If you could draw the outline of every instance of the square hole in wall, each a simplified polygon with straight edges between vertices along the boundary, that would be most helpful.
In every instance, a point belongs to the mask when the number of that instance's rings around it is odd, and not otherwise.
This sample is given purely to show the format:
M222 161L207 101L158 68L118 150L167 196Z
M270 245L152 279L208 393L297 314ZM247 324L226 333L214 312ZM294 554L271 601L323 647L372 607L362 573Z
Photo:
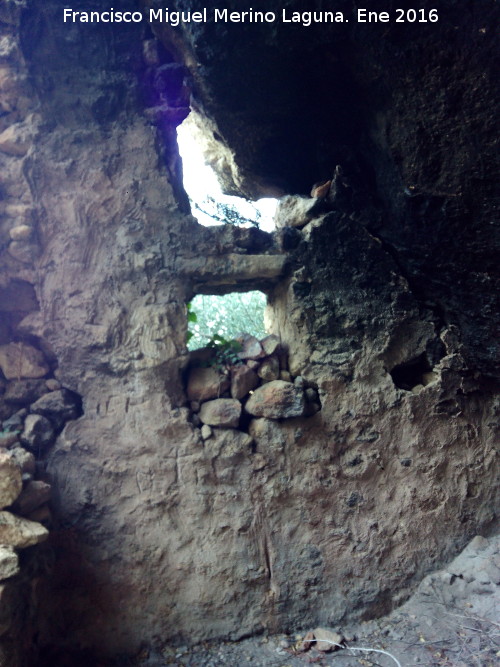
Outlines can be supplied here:
M206 346L215 335L229 340L242 333L248 333L259 339L263 338L266 334L264 322L264 312L267 302L266 295L259 291L251 291L249 292L235 292L220 296L216 295L196 295L188 305L188 349L193 350Z

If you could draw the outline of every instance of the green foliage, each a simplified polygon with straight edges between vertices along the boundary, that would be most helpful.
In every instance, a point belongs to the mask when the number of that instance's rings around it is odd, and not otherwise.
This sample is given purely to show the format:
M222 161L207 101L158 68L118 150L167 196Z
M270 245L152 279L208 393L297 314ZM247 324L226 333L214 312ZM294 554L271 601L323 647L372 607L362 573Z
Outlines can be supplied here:
M264 326L263 313L266 303L266 298L263 293L255 291L246 293L232 293L224 296L206 295L198 295L188 305L188 348L192 350L209 345L212 340L215 345L221 345L222 341L231 342L239 334L243 332L251 334L259 338L265 337L266 333Z
M186 343L188 344L192 337L194 336L194 332L189 329L189 325L196 323L198 318L196 313L192 309L192 301L186 304L187 308L187 312L188 330L186 336Z
M214 366L221 370L226 367L243 363L238 354L242 349L241 343L236 340L232 339L229 340L217 334L215 334L208 343L207 347L214 349L214 357L210 360L209 365Z

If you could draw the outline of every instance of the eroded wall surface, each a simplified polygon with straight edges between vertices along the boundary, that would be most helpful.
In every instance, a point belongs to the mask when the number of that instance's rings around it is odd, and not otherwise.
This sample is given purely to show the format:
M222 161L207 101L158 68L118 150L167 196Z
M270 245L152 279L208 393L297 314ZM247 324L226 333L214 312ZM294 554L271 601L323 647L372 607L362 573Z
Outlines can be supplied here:
M271 52L269 76L249 89L240 69L265 60L266 50L239 49L228 67L229 33L185 34L185 43L157 29L163 48L143 25L65 25L61 19L62 1L42 3L30 2L3 34L14 36L16 49L0 51L1 62L25 75L30 114L3 117L25 146L4 158L1 281L32 284L36 297L5 318L1 342L31 340L50 358L57 381L82 397L83 416L68 423L43 463L55 493L50 544L55 563L40 589L39 644L52 661L48 646L106 654L133 654L142 645L244 635L383 613L402 600L427 571L455 554L473 534L492 529L495 519L494 430L499 410L494 398L493 273L488 196L489 170L476 188L456 159L436 177L440 191L449 172L462 188L446 196L415 191L406 170L426 173L433 145L415 157L410 141L409 96L424 104L414 85L416 55L403 49L404 73L390 97L373 100L377 70L385 87L392 41L373 64L374 42L367 43L365 58L357 50L364 35L344 33L339 61L326 44L327 33L305 53L311 64L307 88L323 123L334 123L331 90L323 101L317 68L322 51L340 79L349 81L348 59L360 67L355 92L341 99L354 107L350 132L325 130L325 144L319 143L315 114L303 118L303 135L287 100L298 96L303 67L286 76L279 42L258 30ZM253 287L268 291L270 328L288 348L290 372L318 389L322 409L310 418L261 419L250 446L211 449L194 425L184 389L186 302L196 292L216 293ZM190 87L194 104L216 124L249 183L263 182L297 196L284 200L275 238L231 229L201 229L189 214L181 184L174 128L188 112ZM266 126L269 142L257 143L251 162L245 152L259 115L247 111L263 80L272 122L282 120L283 136ZM20 223L7 206L19 200L29 208L33 236L16 242L9 231ZM330 177L342 161L327 198L306 199L305 183ZM299 59L304 34L294 31L286 52ZM241 143L227 128L234 117L249 133ZM443 242L454 239L448 264L441 264ZM453 135L462 116L443 113ZM274 91L283 92L280 105L272 105ZM300 169L290 173L293 150ZM248 26L236 37L248 40ZM272 144L273 159L263 166ZM227 78L216 78L224 65Z

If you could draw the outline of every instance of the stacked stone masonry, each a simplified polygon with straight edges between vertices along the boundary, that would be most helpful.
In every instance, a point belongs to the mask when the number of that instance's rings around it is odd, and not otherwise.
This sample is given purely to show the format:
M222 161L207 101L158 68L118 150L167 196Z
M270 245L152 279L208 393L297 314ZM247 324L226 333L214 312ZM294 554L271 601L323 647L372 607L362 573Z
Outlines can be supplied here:
M203 440L207 440L214 435L213 429L237 429L241 431L252 431L255 418L279 420L315 415L322 407L316 387L307 386L300 374L293 378L288 369L288 356L277 336L272 334L259 341L253 335L243 334L235 339L242 347L238 354L240 362L218 360L214 348L204 348L192 352L187 380L187 396L190 402L192 424L200 428Z
M16 655L23 645L18 638L23 629L23 622L19 620L19 609L26 605L35 605L34 600L25 599L23 582L33 577L20 567L18 552L46 541L52 521L50 506L51 492L50 480L45 471L45 457L68 421L81 416L81 399L73 392L64 388L54 377L51 365L40 350L25 342L12 342L0 346L0 600L10 600L3 610L0 628L0 665L20 664L28 657ZM28 641L25 646L29 653L31 648Z
M25 2L8 0L0 4L0 610L0 664L7 666L25 664L29 642L28 617L34 606L34 595L28 592L30 581L35 586L29 565L30 557L24 557L20 566L19 551L31 552L34 546L46 540L48 535L50 486L42 479L38 442L41 436L40 423L44 418L29 407L50 390L55 381L42 352L31 345L14 341L14 331L24 316L38 308L33 286L36 280L33 263L39 255L36 210L28 180L26 167L38 123L36 98L30 85L27 67L22 52L19 29ZM53 443L55 436L53 428L47 420Z
M7 268L16 273L30 268L39 253L36 225L36 211L26 174L25 165L38 125L37 105L28 82L27 68L21 50L18 28L22 9L26 6L24 2L13 2L9 0L0 9L0 251Z

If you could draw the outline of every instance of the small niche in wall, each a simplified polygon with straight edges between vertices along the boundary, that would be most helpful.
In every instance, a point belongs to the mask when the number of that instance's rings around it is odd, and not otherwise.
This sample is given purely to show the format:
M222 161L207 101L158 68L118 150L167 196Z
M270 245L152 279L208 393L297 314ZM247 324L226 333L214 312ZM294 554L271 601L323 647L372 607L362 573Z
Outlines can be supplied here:
M416 358L395 366L390 372L391 376L396 387L410 392L416 386L428 384L428 375L432 372L425 353L423 353Z

